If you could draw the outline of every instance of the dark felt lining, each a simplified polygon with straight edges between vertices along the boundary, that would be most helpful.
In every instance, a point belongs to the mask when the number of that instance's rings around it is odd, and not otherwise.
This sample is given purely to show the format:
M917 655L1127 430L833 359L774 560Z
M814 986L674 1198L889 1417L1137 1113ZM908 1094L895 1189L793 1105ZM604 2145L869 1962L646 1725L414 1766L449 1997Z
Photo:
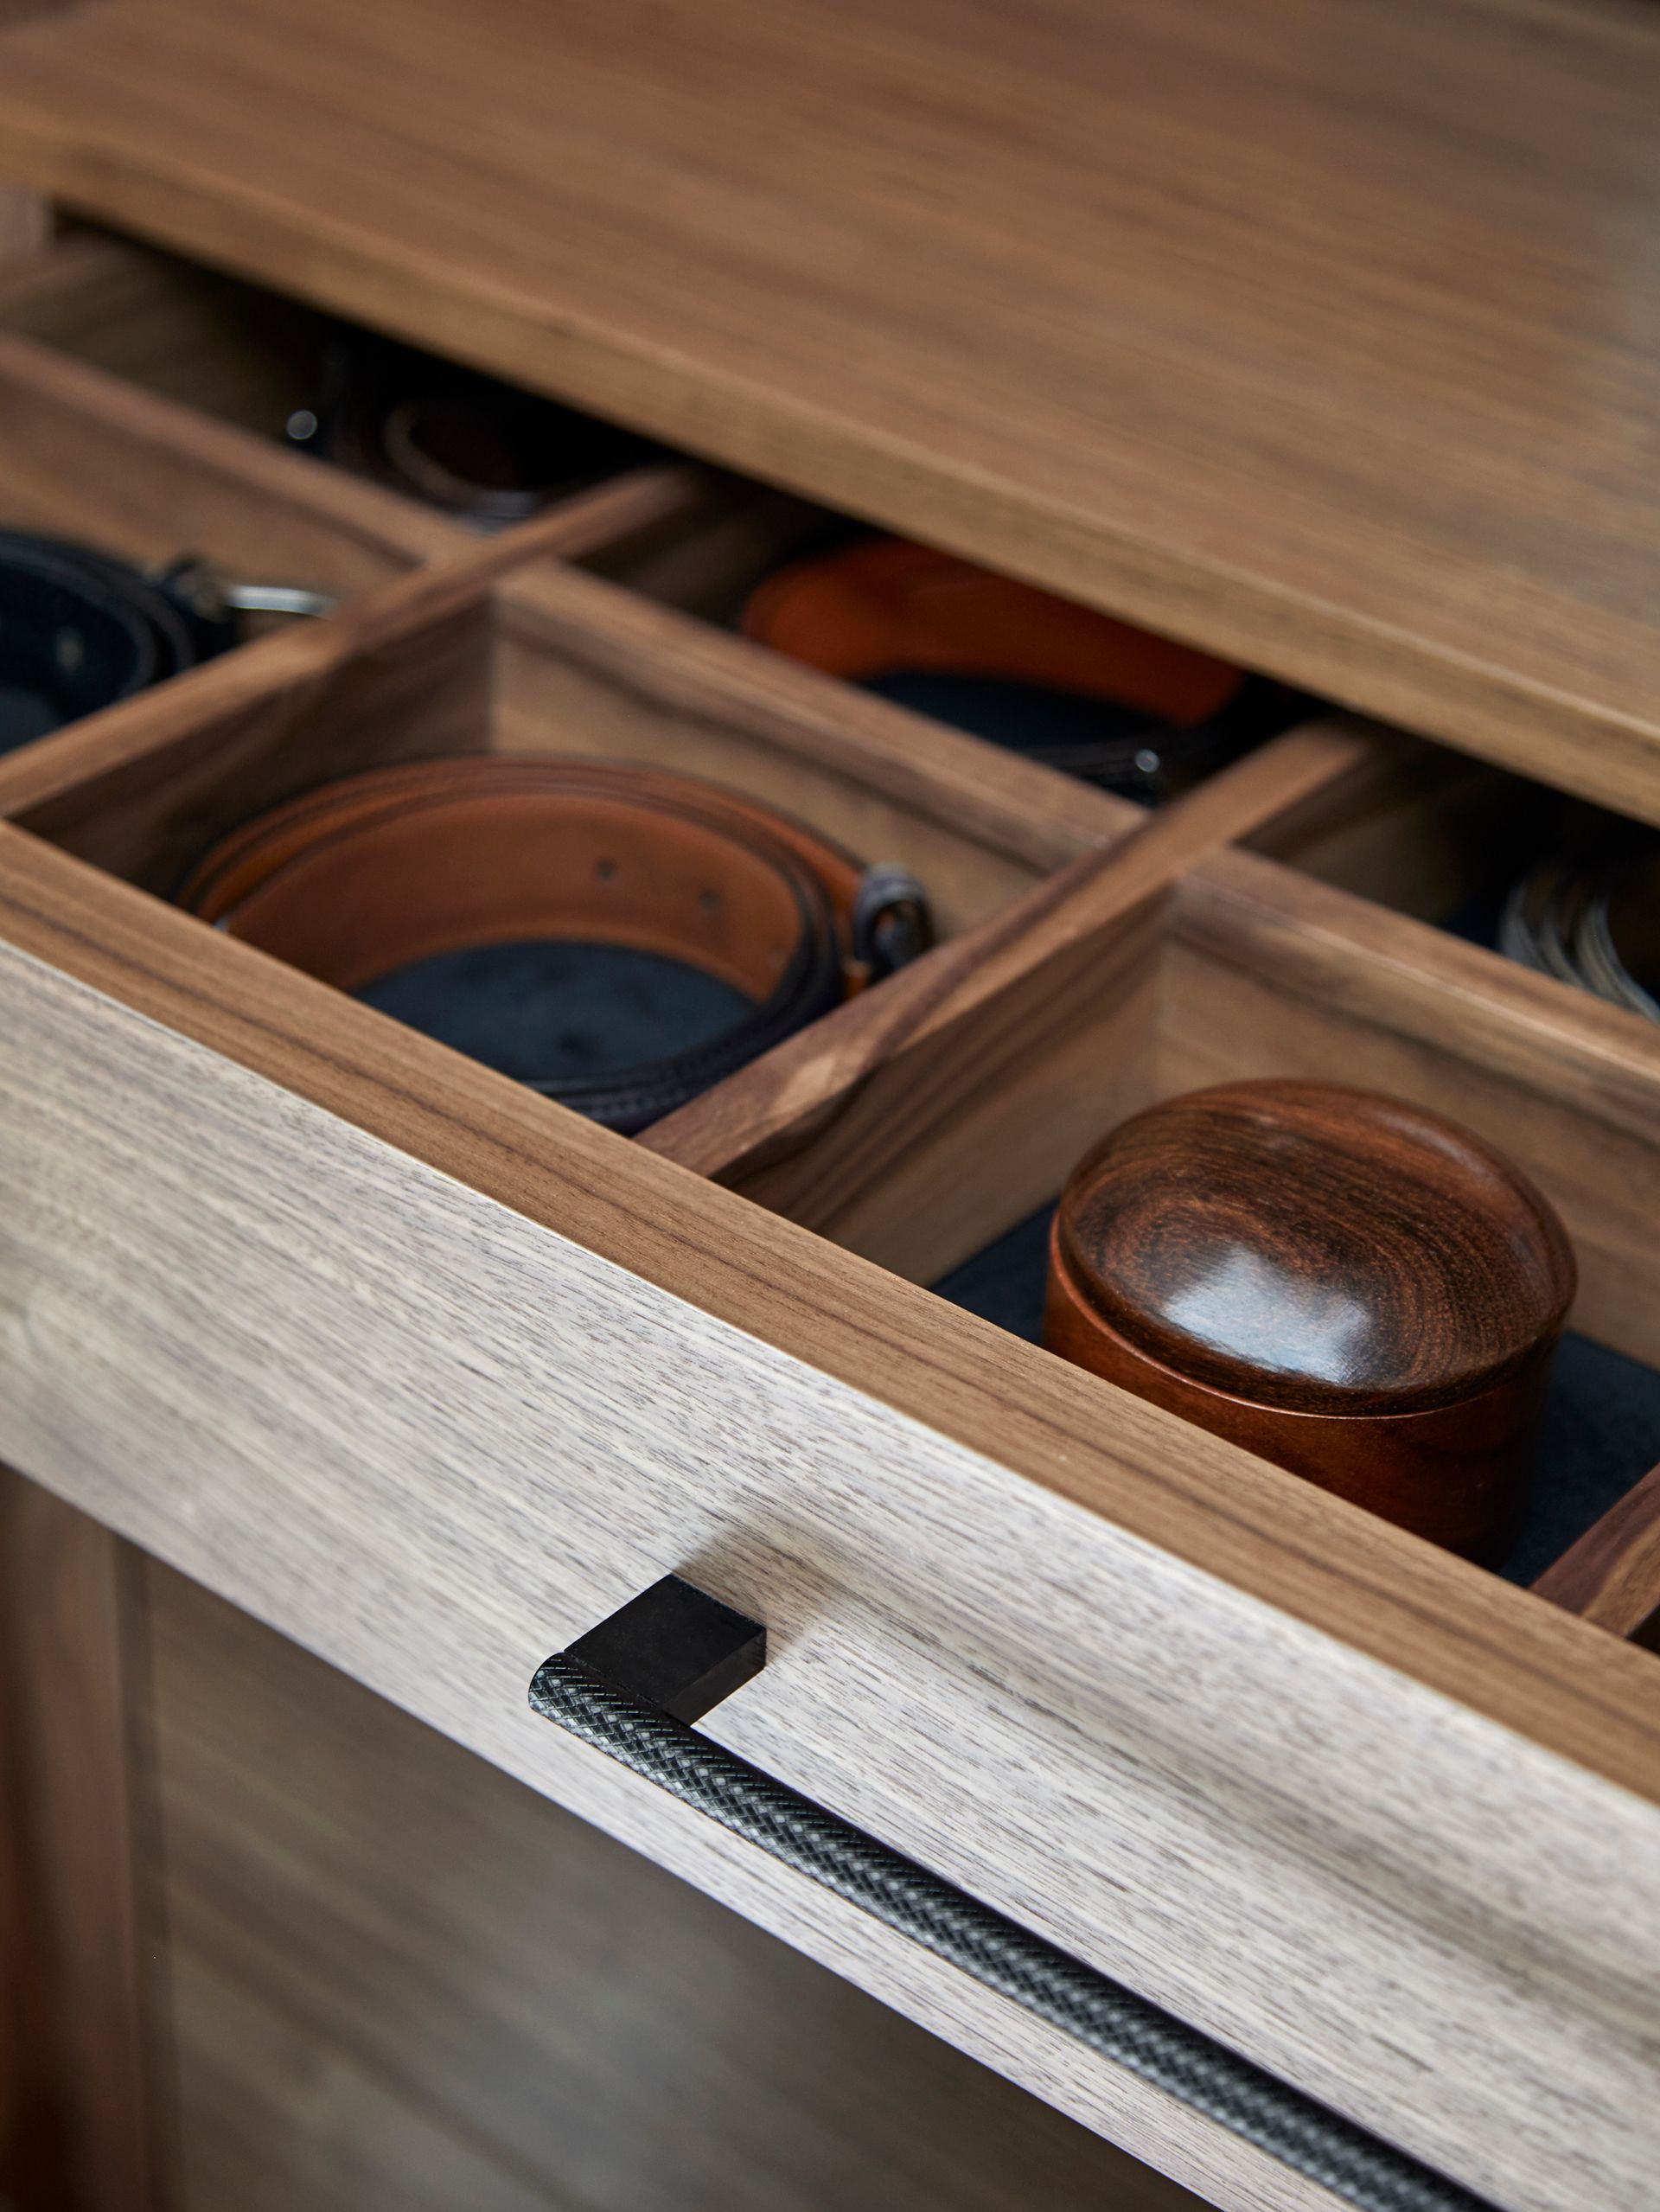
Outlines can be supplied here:
M516 1080L558 1083L620 1071L679 1054L731 1028L750 1009L750 1001L729 984L680 961L615 945L530 940L447 953L399 969L354 994L361 1001Z
M45 693L23 684L0 679L0 755L56 732L63 724L63 712Z
M1531 1583L1660 1459L1660 1371L1581 1337L1569 1333L1559 1351L1541 1440L1537 1480L1523 1529L1500 1571L1513 1582ZM948 1301L1035 1343L1041 1334L1049 1228L1054 1208L1042 1208L940 1280L933 1288Z

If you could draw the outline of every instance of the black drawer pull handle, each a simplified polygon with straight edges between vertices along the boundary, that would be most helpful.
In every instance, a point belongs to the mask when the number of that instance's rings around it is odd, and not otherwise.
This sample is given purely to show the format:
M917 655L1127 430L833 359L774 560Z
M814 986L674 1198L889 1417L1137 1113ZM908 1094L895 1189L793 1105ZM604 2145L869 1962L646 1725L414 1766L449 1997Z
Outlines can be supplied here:
M1493 2212L1491 2205L713 1742L688 1724L757 1672L764 1659L764 1628L671 1576L538 1669L528 1691L532 1709L1080 2042L1366 2212Z

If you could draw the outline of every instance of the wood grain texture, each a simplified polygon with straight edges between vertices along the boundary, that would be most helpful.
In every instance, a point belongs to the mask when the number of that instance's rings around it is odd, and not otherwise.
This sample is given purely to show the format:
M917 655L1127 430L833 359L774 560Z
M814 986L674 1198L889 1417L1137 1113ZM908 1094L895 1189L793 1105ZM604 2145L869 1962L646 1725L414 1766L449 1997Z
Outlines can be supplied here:
M1440 1111L1498 1148L1535 1182L1562 1218L1580 1262L1580 1286L1573 1326L1650 1364L1660 1364L1660 1317L1652 1244L1644 1226L1660 1199L1660 1164L1653 1142L1660 1098L1660 1037L1644 1022L1475 946L1244 853L1226 853L1193 872L1181 887L1162 1002L1156 1093L1165 1096L1204 1084L1266 1076L1350 1080Z
M18 1475L0 1470L0 1575L4 1578L0 1656L21 1783L18 1814L29 1911L44 1972L34 2062L47 2078L35 2085L50 2113L61 2190L19 2197L23 2212L160 2212L169 2186L165 2054L159 1981L162 1927L149 1768L147 1660L141 1593L128 1549L105 1528Z
M1353 0L1338 14L1286 0L1246 19L1223 0L1045 0L1015 22L990 0L933 0L901 16L874 0L613 9L486 0L461 20L440 0L242 0L231 20L208 0L116 0L10 31L0 76L0 163L16 176L193 253L642 426L685 446L1657 819L1653 422L1657 361L1641 305L1659 164L1660 27L1639 0Z
M1501 1154L1439 1115L1351 1085L1280 1077L1211 1086L1159 1103L1112 1130L1081 1159L1063 1191L1050 1241L1044 1340L1052 1351L1407 1528L1473 1557L1490 1558L1511 1538L1529 1480L1551 1361L1577 1286L1574 1260L1560 1223L1539 1193Z
M0 1337L3 1447L86 1507L474 1748L761 1918L1184 2180L1228 2203L1297 2201L1235 2146L870 1928L525 1713L525 1665L671 1566L768 1618L780 1659L722 1722L733 1748L1522 2212L1638 2212L1651 2176L1660 1681L1646 1655L1353 1512L292 975L11 832L4 847L6 1302L18 1318Z
M1111 842L1139 818L1133 809L1052 773L1003 759L974 740L869 699L610 584L527 555L498 599L473 574L480 541L447 531L444 554L457 568L442 585L422 575L352 606L328 623L246 649L229 662L112 709L0 764L0 807L72 850L166 892L220 834L320 782L397 761L479 750L645 763L705 777L791 815L859 855L906 865L926 883L938 925L948 931L993 913L1065 861ZM575 548L686 510L689 473L670 469L640 474L572 503L557 537Z
M1299 818L1287 818L1249 847L1356 895L1434 923L1498 902L1531 855L1561 832L1564 812L1559 795L1462 754L1395 732L1392 743L1380 742L1367 773L1313 801Z
M980 918L1047 873L1124 835L1140 816L1133 806L840 683L611 584L546 562L508 579L500 591L493 692L493 745L504 751L567 751L649 761L706 775L810 821L864 855L903 859L924 877L943 925L951 930Z
M1136 1100L1134 1012L1158 964L1157 905L1172 882L1201 857L1350 772L1369 743L1365 734L1333 721L1286 733L1148 818L1104 853L1082 859L1013 907L916 962L864 1001L854 1001L647 1133L647 1146L917 1280L931 1280L1053 1192L1084 1142Z
M1538 1595L1611 1633L1660 1651L1660 1467L1650 1472L1532 1586Z
M199 552L240 578L306 583L334 593L354 592L459 547L454 527L396 496L154 396L24 339L0 334L0 406L4 409L4 437L0 441L0 511L7 525L74 536L143 565Z
M733 2212L908 2212L917 2205L962 2212L1191 2211L1195 2201L1094 2136L188 1582L153 1568L157 1729L189 2212L233 2204L362 2212L367 2205L581 2206L584 2212L669 2212L720 2204Z
M270 2004L259 1991L217 1973L187 1950L175 1958L174 1986L187 2037L181 2052L182 2126L185 2163L180 2199L187 2212L290 2212L302 2204L310 2212L588 2212L573 2195L540 2189L480 2144L446 2126L349 2047L322 2037L314 2021Z
M1528 1368L1560 1331L1576 1287L1572 1254L1551 1210L1501 1154L1423 1109L1346 1085L1277 1077L1212 1087L1165 1102L1103 1138L1070 1177L1060 1208L1061 1251L1101 1316L1158 1360L1179 1363L1197 1380L1288 1411L1390 1415L1437 1409Z
M50 1962L44 1944L40 1889L28 1821L29 1788L22 1712L9 1663L0 1673L0 2021L5 2027L0 2040L0 2205L13 2212L61 2206L69 2184L67 2132L62 2096L63 2081L54 2042Z
M16 187L0 187L0 274L3 274L3 265L16 259L19 259L39 253L49 240L52 224L50 204L42 195ZM10 19L4 10L0 9L0 27Z
M185 261L80 227L67 226L29 262L0 266L0 326L190 409L278 439L296 407L315 403L321 386L327 318L303 306Z
M169 890L203 848L231 825L327 777L393 759L485 749L489 731L491 586L503 572L547 556L583 550L682 503L687 487L674 466L627 476L493 540L445 525L442 547L422 569L367 591L325 622L290 625L0 760L0 813L19 818L104 866Z
M820 541L837 518L815 504L721 471L708 476L712 495L706 511L692 526L651 542L593 557L583 564L592 572L627 582L631 589L729 628L737 628L744 602L758 579L812 543Z

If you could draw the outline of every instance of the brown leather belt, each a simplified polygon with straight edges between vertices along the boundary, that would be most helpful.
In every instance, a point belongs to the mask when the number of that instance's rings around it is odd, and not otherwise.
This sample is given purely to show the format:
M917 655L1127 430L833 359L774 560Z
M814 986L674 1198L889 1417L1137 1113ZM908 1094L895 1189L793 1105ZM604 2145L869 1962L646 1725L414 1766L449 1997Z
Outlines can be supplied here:
M228 932L347 992L433 956L479 946L548 940L618 946L678 960L728 983L750 1002L739 1020L703 1044L621 1071L533 1081L531 1086L625 1134L648 1126L926 947L932 939L924 893L897 867L866 868L790 819L712 785L655 770L476 755L407 764L329 784L247 824L215 846L184 884L179 903Z

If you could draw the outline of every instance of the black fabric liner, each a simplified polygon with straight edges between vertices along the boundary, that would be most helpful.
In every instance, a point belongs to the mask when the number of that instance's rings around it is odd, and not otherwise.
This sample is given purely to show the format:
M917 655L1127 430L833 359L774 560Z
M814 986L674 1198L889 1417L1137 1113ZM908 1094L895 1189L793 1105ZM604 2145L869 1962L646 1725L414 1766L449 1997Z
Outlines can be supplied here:
M54 732L62 724L63 715L45 694L19 683L0 680L0 755Z
M862 680L859 688L1011 750L1079 745L1140 736L1155 746L1163 731L1157 715L1096 696L1014 680L928 671L897 671Z
M736 988L685 962L611 944L527 940L448 953L400 968L354 994L361 1001L518 1081L555 1081L627 1069L674 1055L723 1032L749 1011L751 1001Z
M1571 1333L1559 1351L1543 1425L1533 1499L1516 1545L1499 1569L1505 1578L1524 1585L1534 1581L1660 1459L1660 1371ZM1051 1205L1034 1213L932 1286L947 1301L1035 1343L1040 1339Z

